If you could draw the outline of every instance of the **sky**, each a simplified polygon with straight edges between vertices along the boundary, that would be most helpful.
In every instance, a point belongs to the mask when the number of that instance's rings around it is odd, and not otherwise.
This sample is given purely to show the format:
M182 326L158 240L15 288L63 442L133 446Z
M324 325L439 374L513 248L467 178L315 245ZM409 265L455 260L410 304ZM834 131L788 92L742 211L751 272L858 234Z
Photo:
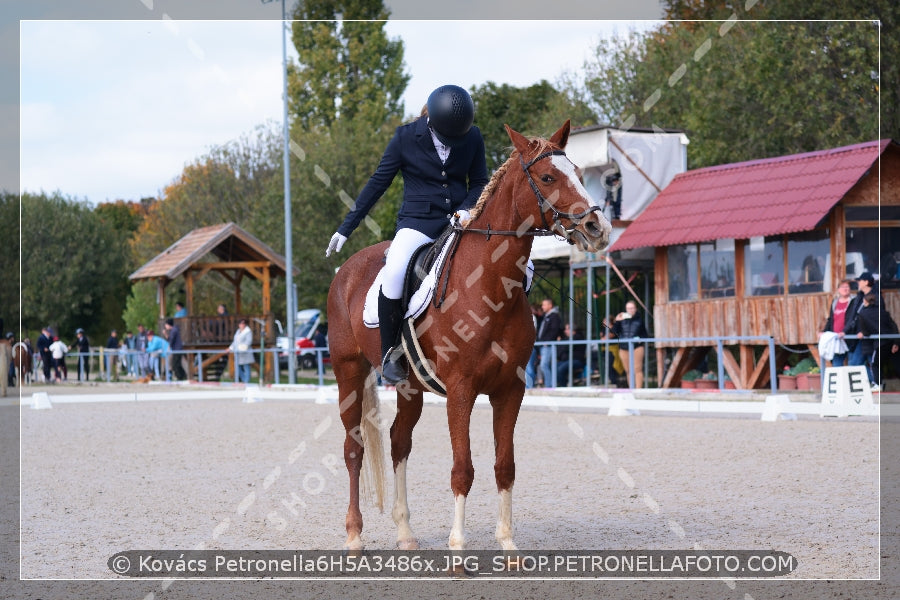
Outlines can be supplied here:
M258 124L283 122L281 21L192 21L155 19L143 21L21 21L20 27L20 184L23 192L55 192L92 203L158 197L185 167L217 147L252 131ZM650 24L604 21L397 21L386 23L388 36L404 40L407 72L412 76L404 97L407 114L417 113L433 88L449 82L468 88L488 82L526 87L543 79L555 83L564 72L578 73L602 36L619 35ZM288 38L289 56L296 56ZM454 40L452 47L440 40Z

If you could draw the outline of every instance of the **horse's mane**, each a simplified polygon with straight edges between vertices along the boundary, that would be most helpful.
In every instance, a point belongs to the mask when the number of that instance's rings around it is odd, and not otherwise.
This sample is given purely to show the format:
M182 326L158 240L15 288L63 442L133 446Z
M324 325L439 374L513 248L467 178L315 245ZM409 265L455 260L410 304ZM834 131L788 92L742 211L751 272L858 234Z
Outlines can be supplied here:
M496 190L501 180L508 170L514 159L519 159L519 151L513 150L508 159L495 171L479 197L476 204L470 212L471 220L468 222L471 223L477 219L483 211L487 202ZM530 140L532 145L537 144L537 153L541 153L547 150L551 145L549 140L542 138L534 138Z

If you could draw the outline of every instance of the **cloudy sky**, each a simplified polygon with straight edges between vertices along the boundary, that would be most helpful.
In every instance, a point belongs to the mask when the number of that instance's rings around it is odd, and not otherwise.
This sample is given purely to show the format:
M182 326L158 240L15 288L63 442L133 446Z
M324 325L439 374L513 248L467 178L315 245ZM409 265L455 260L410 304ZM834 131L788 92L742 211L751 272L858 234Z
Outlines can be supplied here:
M192 162L217 145L224 144L268 121L282 122L282 50L280 21L192 21L155 18L135 21L61 20L28 20L20 22L20 186L25 192L55 191L93 203L156 196ZM563 72L578 72L601 37L626 34L632 27L647 28L651 23L581 20L559 21L421 21L401 20L387 22L388 36L404 40L406 66L411 78L405 97L407 113L417 112L433 87L450 82L469 87L490 81L524 87L544 79L554 83Z

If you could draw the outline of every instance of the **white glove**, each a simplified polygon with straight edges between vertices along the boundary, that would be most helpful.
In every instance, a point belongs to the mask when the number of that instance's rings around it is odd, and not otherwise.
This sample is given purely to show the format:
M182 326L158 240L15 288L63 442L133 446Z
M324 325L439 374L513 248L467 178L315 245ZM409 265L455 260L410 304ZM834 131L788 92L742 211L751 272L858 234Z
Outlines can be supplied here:
M457 224L463 227L471 220L471 216L468 210L460 209L455 212L451 217L451 223Z
M344 244L347 240L347 237L339 233L335 233L331 238L328 247L326 251L326 257L330 257L333 252L339 252Z

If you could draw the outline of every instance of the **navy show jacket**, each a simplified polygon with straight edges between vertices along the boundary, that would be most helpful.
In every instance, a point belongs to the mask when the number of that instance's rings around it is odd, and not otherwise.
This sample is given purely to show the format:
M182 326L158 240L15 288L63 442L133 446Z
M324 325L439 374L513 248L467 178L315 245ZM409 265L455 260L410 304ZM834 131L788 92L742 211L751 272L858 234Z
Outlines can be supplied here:
M387 147L377 168L357 198L355 205L337 231L347 237L357 228L369 211L390 186L398 171L402 173L404 182L403 201L397 218L397 229L406 228L417 230L434 239L449 223L448 216L460 209L473 208L488 180L484 142L479 129L473 126L467 134L465 142L452 149L446 163L442 164L436 149L425 116L398 128Z

